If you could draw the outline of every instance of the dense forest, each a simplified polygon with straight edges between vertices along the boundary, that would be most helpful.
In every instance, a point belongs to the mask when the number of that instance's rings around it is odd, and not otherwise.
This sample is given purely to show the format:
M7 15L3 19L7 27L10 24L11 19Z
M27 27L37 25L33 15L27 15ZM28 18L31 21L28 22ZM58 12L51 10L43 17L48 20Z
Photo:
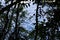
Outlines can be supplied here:
M0 40L60 40L60 0L50 0L48 1L48 0L30 0L30 2L32 2L33 4L32 6L35 5L36 8L35 10L34 13L28 13L28 10L23 10L27 8L28 9L31 6L31 3L24 3L24 1L27 1L27 0L0 0ZM28 25L28 24L32 22L32 24L31 24L34 27L33 29L32 28L30 28L30 26L27 27L25 27L26 24ZM43 9L46 5L48 7L47 10L44 11L44 9ZM24 26L23 25L25 21L28 21L29 23L26 22L26 24ZM32 11L34 7L32 9L31 8L29 10L31 10L31 12L32 12ZM33 19L31 22L28 21L29 20ZM28 14L32 15L32 16L28 16ZM21 1L23 1L22 4ZM42 21L40 21L42 19ZM33 20L34 22L32 22ZM32 29L31 31L30 29ZM35 19L32 18L35 18ZM28 28L29 27L29 29ZM36 4L36 5L35 4ZM45 18L44 18L45 17ZM34 20L35 20L35 21ZM47 20L47 21L46 21ZM27 29L26 29L27 28ZM27 30L28 29L28 30Z

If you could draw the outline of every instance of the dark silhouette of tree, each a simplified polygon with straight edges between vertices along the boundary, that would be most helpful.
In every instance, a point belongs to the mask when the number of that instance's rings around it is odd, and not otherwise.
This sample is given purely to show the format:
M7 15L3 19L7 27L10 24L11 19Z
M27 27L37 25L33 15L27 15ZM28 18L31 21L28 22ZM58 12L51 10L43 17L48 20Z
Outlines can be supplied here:
M36 15L36 24L35 28L36 32L35 39L33 40L37 40L38 30L38 5L37 3Z
M2 19L3 18L4 21L3 22L4 22L3 24L4 24L2 29L0 33L0 40L5 40L5 39L8 39L9 40L8 37L10 38L13 38L13 39L10 39L10 40L20 40L20 37L19 37L19 31L21 31L19 30L19 27L18 27L20 24L18 23L19 12L22 12L23 9L23 6L22 6L23 4L20 3L22 0L16 0L16 2L13 2L14 0L6 0L6 4L8 4L9 1L11 1L11 3L8 5L0 9L0 14ZM14 28L14 32L13 33L12 32L10 33L10 31L13 24L12 23L13 20L15 20L15 28ZM16 18L13 16L16 13ZM23 17L26 17L24 16L25 14L23 15L21 14ZM17 5L18 4L18 7L16 8ZM9 14L10 11L11 15ZM9 36L6 35L9 34ZM14 36L15 36L15 39L14 39ZM21 38L21 40L24 38ZM23 30L24 28L22 28ZM12 37L11 35L13 35ZM9 37L10 35L11 37ZM14 6L14 7L13 6ZM12 9L11 8L12 8ZM4 13L5 12L5 13ZM11 13L12 12L12 13ZM4 15L4 16L3 15ZM3 17L2 16L3 16ZM4 17L4 18L3 18ZM1 20L2 21L2 20ZM22 21L22 20L21 20ZM19 24L19 25L18 24ZM20 27L21 28L21 27ZM13 30L12 30L13 31ZM12 33L12 34L11 34Z
M55 0L58 2L56 2L52 3L54 2L50 3L47 2L48 5L52 7L52 9L47 12L44 12L44 14L46 14L50 16L51 17L47 17L48 21L48 22L45 23L46 26L44 26L44 22L43 23L38 25L38 20L37 22L38 19L37 18L39 17L37 15L36 18L37 20L35 21L37 21L36 24L35 31L36 29L35 39L33 40L38 40L37 37L39 34L40 38L39 36L40 40L47 40L45 39L50 40L56 40L60 37L59 36L57 37L58 32L59 34L59 26L60 22L59 24L60 16L59 18L60 14L59 10L60 12L60 10L58 1L60 2L59 0ZM40 0L39 1L37 0L36 0L37 6L38 4L41 5L44 3L40 4L40 1ZM57 9L54 9L54 6L55 8L57 4ZM38 14L39 16L38 11L37 9L37 14L36 15ZM40 13L42 14L41 11ZM39 8L38 7L38 9L39 9ZM42 17L42 16L41 15L41 17ZM53 18L52 19L52 17L53 17ZM42 26L41 27L41 25L42 25ZM49 30L50 30L50 31L49 32ZM56 32L56 30L57 30L57 31ZM47 36L47 37L46 38L46 36Z
M35 23L36 25L35 25L35 30L32 30L32 32L28 33L28 31L24 29L23 27L20 26L21 23L21 21L23 21L23 17L25 17L25 12L22 11L24 6L25 6L26 4L23 3L21 4L20 2L25 0L17 0L15 2L13 2L14 0L5 0L5 4L8 4L8 5L5 5L5 7L1 5L1 3L0 3L0 40L5 40L6 39L6 40L29 40L30 39L30 40L33 39L33 40L60 40L60 36L59 35L60 35L60 1L59 0L56 0L56 2L54 2L53 1L50 3L49 2L45 2L45 0L43 0L44 2L42 2L42 0L35 0L35 2L37 4L37 8L36 8L36 15L34 14L36 18L36 23ZM49 21L45 22L45 19L43 19L43 21L40 21L40 24L38 20L38 17L44 17L44 15L46 15L47 16L47 19ZM41 8L43 8L46 5L46 6L49 6L49 8L47 9L47 11L45 12ZM22 34L24 31L26 35L26 32L29 34L29 36ZM12 21L14 21L15 24L15 26L13 25ZM12 27L14 27L14 30L11 31ZM10 1L12 2L10 4L8 4ZM50 6L52 9L49 10ZM22 18L22 20L19 20L19 18L21 19ZM38 7L42 5L42 7ZM18 13L23 12L21 14ZM30 4L28 4L30 6ZM10 13L12 14L10 15ZM43 13L45 14L43 15ZM14 15L16 15L15 17ZM56 7L56 10L55 7ZM37 12L40 11L40 12ZM12 31L14 31L12 32ZM26 0L25 1L26 1ZM34 1L34 0L33 0ZM47 4L47 5L46 4ZM27 6L26 6L27 7ZM43 12L43 13L42 13ZM48 16L47 15L48 15Z

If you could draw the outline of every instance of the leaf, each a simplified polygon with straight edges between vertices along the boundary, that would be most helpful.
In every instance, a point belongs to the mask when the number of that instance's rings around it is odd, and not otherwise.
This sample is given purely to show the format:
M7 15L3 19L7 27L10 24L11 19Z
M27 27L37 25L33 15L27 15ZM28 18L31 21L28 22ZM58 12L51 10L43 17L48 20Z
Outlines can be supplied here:
M21 18L25 17L26 11L22 11L21 15L20 16Z
M33 30L30 34L29 32L29 37L32 38L34 37L35 30Z
M24 9L23 8L21 5L19 8L19 12L20 12Z
M23 28L23 27L19 27L19 29L21 32L25 32L28 31Z
M30 19L34 16L30 16L29 19Z
M30 4L28 3L29 8L30 6Z
M5 0L6 5L10 0Z

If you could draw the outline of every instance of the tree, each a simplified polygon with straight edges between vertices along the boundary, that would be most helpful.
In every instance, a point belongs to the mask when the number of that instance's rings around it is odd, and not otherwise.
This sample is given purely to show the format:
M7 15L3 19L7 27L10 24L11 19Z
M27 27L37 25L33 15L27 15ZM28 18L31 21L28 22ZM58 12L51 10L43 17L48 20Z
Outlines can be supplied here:
M22 30L20 30L20 28L23 29L26 31L24 28L21 27L19 27L21 22L18 22L18 20L20 21L23 21L18 19L18 17L21 17L23 19L22 17L25 17L25 12L23 11L23 6L25 5L20 3L20 1L16 0L16 2L13 2L14 0L5 0L5 3L8 4L7 6L0 9L0 14L1 16L0 17L1 17L1 23L0 24L3 23L1 26L2 28L0 33L0 40L5 40L6 39L7 40L7 39L9 40L8 38L11 38L12 37L14 40L17 40L17 39L20 40L20 39L18 39L20 34L19 34L19 31L22 31ZM12 23L13 20L15 22L15 28L14 28L14 32L11 32L11 30L13 31L12 29L12 27L14 27L14 25ZM11 3L9 5L8 2L10 2L11 1ZM16 37L16 39L14 39L14 35ZM21 14L18 13L22 12ZM16 7L18 5L18 7ZM15 17L14 15L16 15ZM13 34L13 36L11 36ZM9 37L9 36L11 36L11 37ZM24 15L23 12L24 12ZM21 39L22 40L23 38ZM4 25L2 26L2 25ZM8 36L8 35L10 35ZM21 0L22 1L22 0ZM11 33L10 33L11 32ZM18 35L17 34L18 34ZM7 38L8 37L8 38Z
M47 39L47 40L57 40L60 39L60 36L59 35L60 35L60 32L59 32L59 26L60 26L60 6L59 5L60 3L59 3L59 0L56 0L56 2L53 3L53 2L52 3L49 3L49 2L46 3L45 0L43 0L44 1L44 3L43 2L41 2L42 0L35 0L35 2L37 4L37 8L36 8L36 15L34 14L36 18L35 29L30 32L27 31L27 30L20 26L21 23L22 23L22 20L24 22L24 20L22 19L27 18L25 17L25 11L23 11L24 6L26 5L23 3L22 4L20 2L25 0L17 0L15 2L13 2L14 0L5 0L5 3L6 4L5 7L1 5L1 3L0 3L0 6L1 8L0 8L0 40L5 40L6 39L6 40L29 40L30 39L30 40L32 39L32 40L46 40ZM43 21L38 21L38 17L44 17L46 15L47 16L47 19L49 21L45 22L45 19L43 19ZM45 13L41 8L43 8L46 5L46 6L49 6L49 7ZM24 34L29 34L29 36L25 35ZM42 7L38 7L42 5ZM12 2L9 4L10 1ZM49 9L51 7L52 9ZM38 11L40 11L39 13ZM28 5L30 6L29 4ZM24 34L21 33L24 33ZM56 9L55 8L56 7ZM14 27L12 28L12 27ZM14 30L13 29L14 28ZM8 4L8 5L7 4ZM46 4L47 4L47 5ZM42 12L43 12L43 13ZM44 14L43 14L44 13ZM57 13L58 13L58 14Z
M37 39L37 35L40 40L46 40L47 39L47 40L56 40L59 39L59 36L56 35L59 34L59 25L60 23L59 23L60 17L59 18L60 14L59 14L60 12L59 11L60 11L60 9L58 5L59 5L58 1L56 0L57 1L57 3L55 2L54 3L52 2L52 3L47 3L48 5L47 6L49 5L49 7L52 7L52 9L50 10L48 9L48 11L47 12L44 12L44 15L46 15L47 14L48 16L47 17L48 22L44 23L44 22L41 24L39 23L39 25L38 25L38 21L37 20L38 20L38 16L36 16L36 19L37 19L36 21L37 21L36 24L37 26L35 27L35 30L32 31L34 33L34 31L37 33L35 34L35 40L39 40ZM37 3L37 6L38 6L38 3L39 5L42 5L40 4L40 1L37 0L35 1ZM38 10L37 10L37 14L36 15L40 15L38 14ZM41 11L40 11L40 14L43 14L43 13L41 13ZM57 9L54 9L55 6ZM44 26L44 24L47 26ZM38 36L40 34L40 36ZM57 8L56 5L57 5ZM59 13L57 14L57 13ZM41 26L41 25L43 25ZM49 31L49 30L51 30ZM56 30L58 30L56 31ZM57 33L55 34L55 33ZM44 6L43 6L44 7ZM39 9L39 8L38 8ZM42 11L43 12L43 11ZM42 17L42 16L41 17ZM45 21L45 20L44 20ZM35 30L36 30L36 31ZM47 36L47 37L46 37Z

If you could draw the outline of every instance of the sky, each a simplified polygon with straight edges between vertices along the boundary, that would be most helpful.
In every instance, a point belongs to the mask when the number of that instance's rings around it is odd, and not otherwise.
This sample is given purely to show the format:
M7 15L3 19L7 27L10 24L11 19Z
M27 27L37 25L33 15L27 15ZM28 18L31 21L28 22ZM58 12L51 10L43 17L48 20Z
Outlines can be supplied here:
M27 10L27 16L26 14L27 18L24 23L21 24L21 26L23 26L26 30L30 31L34 29L35 27L36 26L31 23L36 23L35 18L36 20L35 16L32 15L35 14L36 14L36 6L38 5L34 4L33 6L33 2L30 2L30 7L27 8L26 6L24 10ZM44 20L42 19L46 19L46 23L47 21L46 16L45 14L44 18L43 17L39 18L39 21L43 21ZM45 6L41 9L46 12L46 11L48 8L49 7ZM4 0L0 0L1 3L2 1L2 5L6 6L5 5L5 1ZM30 17L32 16L32 18L30 20L29 17ZM14 23L14 22L13 21L13 23Z
M36 6L38 5L34 4L34 6L32 1L30 4L30 7L24 9L28 10L27 11L28 14L30 14L26 16L28 17L26 21L26 22L21 25L25 26L26 29L30 31L35 28L35 27L36 26L31 23L36 23L35 18L36 20L35 16L32 15L34 14L36 14ZM47 21L46 15L45 14L44 18L43 17L39 18L39 21L43 21L44 20L42 19L46 19L46 23ZM49 8L46 6L42 8L46 13L46 10ZM32 18L28 20L29 16L30 18L32 16Z
M36 14L36 9L37 5L35 3L33 6L33 2L30 2L30 7L26 8L28 7L25 7L24 10L27 10L27 16L26 14L27 20L26 18L25 22L21 23L21 26L26 29L26 30L31 31L35 29L35 25L32 24L37 22L34 20L36 19L34 15L33 17L33 14ZM47 17L46 14L45 16L40 18L41 17L38 17L38 21L43 21L43 19L47 20L44 22L47 22L48 21L46 17ZM11 27L11 29L7 35L6 35L7 37L5 38L8 39L6 38L10 36L9 35L14 31L11 30L14 30L14 27ZM47 11L49 7L45 5L43 8L41 8L45 13ZM2 1L2 5L6 6L5 5L5 4L4 0L0 0L1 3ZM12 20L13 26L15 26L14 20L13 22ZM30 20L29 17L30 17L32 16L32 18ZM60 28L59 26L59 30L60 32ZM51 7L50 9L52 9ZM41 6L40 5L40 7L41 7ZM43 12L43 14L44 14L44 13Z

